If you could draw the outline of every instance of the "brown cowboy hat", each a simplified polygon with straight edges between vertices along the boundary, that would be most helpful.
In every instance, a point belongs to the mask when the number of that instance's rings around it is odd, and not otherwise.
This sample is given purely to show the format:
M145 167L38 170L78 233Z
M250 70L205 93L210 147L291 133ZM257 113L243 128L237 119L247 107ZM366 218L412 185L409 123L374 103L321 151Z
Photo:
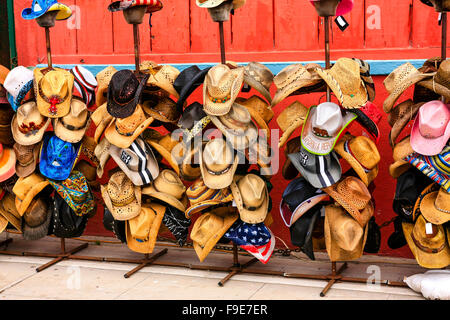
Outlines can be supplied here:
M279 115L276 120L282 132L283 132L280 138L278 147L281 148L284 146L286 142L295 130L296 129L302 126L305 120L308 113L308 108L299 102L295 101L283 110Z
M403 130L411 120L414 120L420 107L424 104L424 102L414 103L409 99L396 106L388 116L388 121L392 128L389 134L389 141L392 148L393 148L399 135L400 135Z
M444 228L442 225L435 225L426 221L422 214L420 215L414 224L405 222L402 223L403 232L409 246L419 265L425 268L446 268L450 263L450 247L446 240L446 236Z
M145 101L143 105L143 109L146 114L151 117L162 122L177 123L181 115L179 111L177 110L175 101L168 97L163 97L165 98L156 99L156 101L150 100Z
M425 195L420 203L420 211L426 220L434 224L439 225L443 224L450 221L450 193L446 192L444 188L440 188L439 191L432 192Z
M34 173L26 177L22 177L18 179L12 190L16 197L15 201L16 207L20 215L23 215L30 204L33 198L35 198L43 189L49 185L49 181L47 180L41 175L37 173Z
M33 173L39 160L39 155L41 144L42 143L38 143L33 145L25 146L18 143L14 143L13 149L16 155L17 163L16 161L15 169L17 176L21 177L25 177Z
M272 100L270 92L270 88L273 82L274 76L269 68L258 62L251 62L244 67L244 82L251 87L255 89L264 96L268 103L272 103Z
M450 60L445 60L440 63L439 68L432 78L426 79L419 82L417 84L426 88L440 95L445 97L446 99L450 99L450 80L449 82L450 74Z
M403 173L413 166L407 161L403 159L414 152L410 143L410 136L407 136L394 146L393 152L393 156L394 162L389 167L389 172L392 177L396 179Z

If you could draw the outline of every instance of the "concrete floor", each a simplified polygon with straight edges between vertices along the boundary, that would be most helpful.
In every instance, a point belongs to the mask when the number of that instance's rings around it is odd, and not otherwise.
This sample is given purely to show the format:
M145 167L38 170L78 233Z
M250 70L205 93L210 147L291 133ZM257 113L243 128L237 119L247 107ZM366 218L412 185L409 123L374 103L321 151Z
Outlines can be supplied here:
M236 275L221 288L217 283L228 273L176 267L154 266L146 267L128 279L124 279L124 274L135 267L135 264L70 260L65 260L37 274L35 268L53 259L39 257L0 255L0 299L78 299L113 300L117 299L148 300L156 299L169 300L223 299L232 300L285 300L338 299L401 300L423 299L421 295L414 292L408 288L371 285L364 283L338 283L333 286L325 297L321 298L319 294L328 282L322 280L290 278L279 276L254 275L245 273ZM412 260L366 256L350 264L343 275L350 277L361 277L366 278L378 270L381 280L402 281L402 277L425 272ZM325 275L330 272L330 264L326 259L326 253L317 253L317 261L311 261L301 254L297 258L274 256L266 266L256 262L251 268L257 269L282 271L290 273L308 273ZM78 254L85 256L115 257L139 259L143 256L130 251L125 245L113 244L96 245L91 243L89 247ZM60 247L59 240L51 237L32 242L25 241L16 235L8 235L15 240L8 246L7 250L58 252ZM193 250L170 247L168 253L157 261L178 261L201 266ZM213 251L202 264L206 265L229 266L232 262L231 254ZM68 239L66 247L69 250L82 242ZM249 261L249 256L240 256L240 262ZM117 240L109 238L94 238L112 241ZM2 234L0 241L7 237ZM160 245L155 250L164 248Z

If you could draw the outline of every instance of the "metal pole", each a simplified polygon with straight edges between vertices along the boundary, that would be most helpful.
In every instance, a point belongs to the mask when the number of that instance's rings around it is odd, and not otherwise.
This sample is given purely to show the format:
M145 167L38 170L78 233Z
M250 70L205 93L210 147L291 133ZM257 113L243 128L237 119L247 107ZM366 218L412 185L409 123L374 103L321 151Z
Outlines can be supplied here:
M325 17L324 18L325 38L325 67L326 69L330 68L330 54L329 35L329 27L330 29L329 21L329 17L327 16ZM327 98L327 102L330 102L331 100L331 92L329 87L327 84L327 92L326 96Z
M139 25L137 24L133 24L134 43L135 57L135 69L137 72L141 69L139 68L140 62L140 48L139 29Z
M47 52L47 60L48 66L49 68L53 68L52 65L51 46L50 43L50 29L49 27L45 27L46 42Z
M223 21L219 22L219 29L220 41L221 59L221 63L224 64L226 63L225 51L225 47L224 36Z
M447 33L447 12L441 12L441 26L442 30L441 45L441 57L444 61L446 58L446 51Z

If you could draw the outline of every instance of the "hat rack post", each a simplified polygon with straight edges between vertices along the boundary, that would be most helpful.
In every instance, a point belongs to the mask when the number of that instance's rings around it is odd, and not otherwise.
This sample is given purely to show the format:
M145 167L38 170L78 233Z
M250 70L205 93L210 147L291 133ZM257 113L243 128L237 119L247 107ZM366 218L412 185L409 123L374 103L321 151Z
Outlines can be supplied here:
M135 69L137 73L140 69L140 48L139 29L139 25L137 24L133 24L133 29L134 43L135 61Z
M447 31L447 12L443 11L442 13L441 11L441 56L442 60L445 60L446 59L446 55Z
M45 27L46 44L47 56L47 63L49 68L53 68L52 61L51 49L50 38L50 29L49 27Z
M329 20L329 16L325 16L324 19L324 26L325 34L324 32L325 40L325 68L328 69L330 68L330 52L329 33L330 25ZM326 96L327 102L331 102L331 93L330 88L327 84L326 87Z
M221 59L221 63L224 64L226 63L225 48L224 36L224 32L223 21L220 21L218 22L219 26L219 33L220 43Z

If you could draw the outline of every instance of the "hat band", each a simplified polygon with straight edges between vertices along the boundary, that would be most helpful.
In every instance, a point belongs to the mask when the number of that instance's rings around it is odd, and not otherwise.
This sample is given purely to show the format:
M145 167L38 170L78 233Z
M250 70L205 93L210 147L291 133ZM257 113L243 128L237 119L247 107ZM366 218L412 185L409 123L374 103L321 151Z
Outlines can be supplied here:
M232 165L229 165L228 167L223 170L219 171L211 171L211 170L207 168L207 172L213 175L220 176L218 175L222 175L226 173L231 169Z
M18 162L17 162L19 166L24 167L31 165L35 160L32 156L31 159L26 162L22 162L20 158L18 158Z
M50 104L49 110L48 110L50 114L55 115L57 114L57 109L56 105L63 103L67 98L69 96L69 92L67 90L66 96L62 97L58 95L53 95L49 97L48 97L43 93L41 83L44 78L43 78L39 81L38 90L39 94L41 98L45 101Z
M29 135L34 134L39 130L45 126L46 122L46 121L44 118L41 123L37 125L33 122L29 122L29 124L22 123L18 128L20 132L28 136Z
M435 207L438 211L443 212L449 214L450 214L450 210L447 210L443 209L436 205L436 204L435 202Z
M135 201L136 199L134 195L134 194L127 199L120 201L115 201L111 199L111 202L114 207L123 207L128 205Z
M224 103L230 100L231 99L231 95L229 94L224 98L220 98L222 99L211 97L213 96L209 96L210 101L212 101L214 103Z
M371 170L362 165L360 161L359 162L357 158L353 153L349 145L349 140L346 140L344 144L344 150L348 153L355 159L357 160L359 164L363 169L365 173L369 173Z
M208 125L211 120L210 120L209 116L205 116L200 120L196 122L195 123L191 130L185 129L185 132L183 133L184 139L186 143L199 133Z
M128 137L133 136L133 135L135 131L134 129L132 132L127 133L121 132L117 125L117 122L115 125L116 132L117 131L120 135Z
M414 232L411 232L411 236L414 243L421 251L428 253L435 254L441 252L445 247L445 242L440 246L442 247L432 249L424 246L416 239L413 233Z
M88 120L88 118L86 118L86 120L83 124L83 125L77 127L66 123L65 122L63 118L61 118L61 122L63 126L67 129L71 131L77 131L85 128Z

